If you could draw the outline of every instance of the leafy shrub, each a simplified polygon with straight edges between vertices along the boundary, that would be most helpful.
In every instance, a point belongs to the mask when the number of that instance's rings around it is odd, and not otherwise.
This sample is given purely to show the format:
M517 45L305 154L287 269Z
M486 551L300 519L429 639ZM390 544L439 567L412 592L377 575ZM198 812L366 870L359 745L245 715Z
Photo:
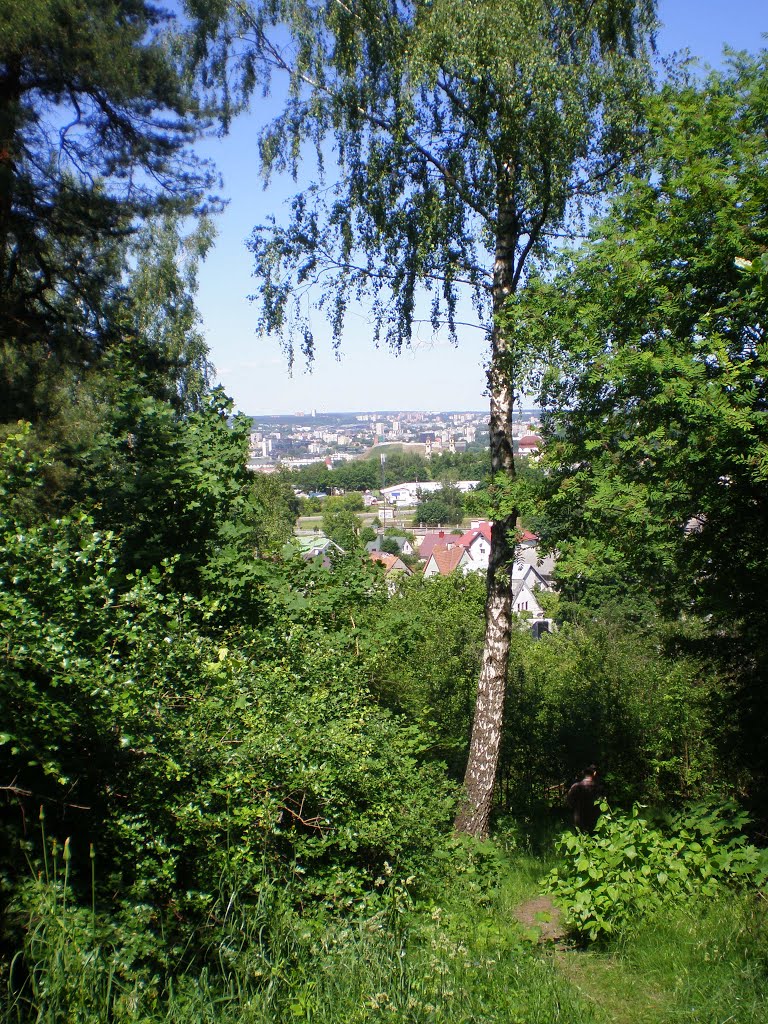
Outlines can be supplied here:
M564 907L568 925L593 941L615 933L637 918L653 915L660 907L702 895L711 897L725 885L764 884L768 878L768 853L749 844L742 832L748 818L730 802L716 809L701 804L654 823L641 814L642 805L635 805L629 815L611 812L605 803L594 835L566 833L560 838L559 849L566 861L546 877L546 887Z
M453 789L440 765L424 764L426 742L418 730L377 706L362 683L349 638L333 625L349 624L336 575L322 572L323 586L307 590L300 611L274 601L270 629L222 622L212 603L173 591L173 564L123 578L117 566L118 537L96 531L87 515L71 516L38 527L0 530L0 615L5 627L5 645L0 654L0 768L25 804L23 814L14 805L3 809L0 890L12 891L22 865L18 841L25 822L42 802L49 811L50 831L61 840L71 836L72 876L77 888L88 867L88 842L97 837L100 899L113 907L142 905L170 947L198 931L198 948L218 942L219 905L253 908L266 881L282 885L305 914L327 907L361 916L381 900L378 879L388 864L401 877L422 873L453 818ZM354 593L349 574L344 574L345 595Z
M634 802L681 806L706 797L724 774L713 747L712 695L716 677L690 654L697 636L692 625L687 639L650 615L642 625L601 613L578 624L570 623L539 641L517 636L506 705L502 760L508 809L531 811L542 798L544 787L573 780L584 765L594 762L602 766L607 792L613 802L628 807Z
M463 777L469 743L483 640L483 609L485 597L485 581L480 574L470 573L465 577L459 574L425 580L421 575L412 577L399 593L398 600L369 605L364 614L355 614L361 626L360 647L370 688L381 702L419 724L432 741L432 756L446 763L452 776L458 780Z

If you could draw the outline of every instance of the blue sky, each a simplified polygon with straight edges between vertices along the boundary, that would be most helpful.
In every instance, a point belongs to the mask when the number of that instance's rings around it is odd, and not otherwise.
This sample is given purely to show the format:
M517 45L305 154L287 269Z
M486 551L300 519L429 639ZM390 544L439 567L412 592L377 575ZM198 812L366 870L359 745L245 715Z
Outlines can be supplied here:
M256 334L256 310L246 297L258 288L245 242L252 227L274 212L279 218L281 205L297 190L290 178L273 180L266 192L259 177L255 139L260 125L269 116L269 102L255 98L250 113L239 118L226 138L209 140L203 149L221 171L228 206L217 222L218 242L201 269L198 303L217 376L240 410L252 415L311 411L348 411L398 409L485 410L485 338L478 329L461 329L458 349L433 334L429 326L416 333L412 349L398 356L373 346L364 310L349 318L340 361L321 340L326 334L320 312L312 319L316 335L321 341L313 371L308 373L298 359L291 377L277 340ZM754 52L768 43L760 35L768 30L768 3L764 0L740 0L735 4L718 0L661 0L659 7L663 26L658 43L662 55L685 48L708 64L719 65L724 44Z

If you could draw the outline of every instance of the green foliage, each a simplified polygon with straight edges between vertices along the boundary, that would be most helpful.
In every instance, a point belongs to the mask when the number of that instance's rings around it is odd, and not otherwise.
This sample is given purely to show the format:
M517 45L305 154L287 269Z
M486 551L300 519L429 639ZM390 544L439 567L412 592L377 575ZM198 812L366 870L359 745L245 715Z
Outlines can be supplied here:
M592 610L577 623L568 623L537 641L522 633L515 638L516 666L507 697L501 767L506 806L518 812L529 812L544 802L547 788L569 783L586 764L597 763L611 800L625 805L639 799L675 804L705 795L711 785L733 786L731 766L720 764L713 741L720 681L712 668L695 653L693 629L688 636L656 619L643 620Z
M704 1020L727 1020L736 1007L740 1024L762 1024L768 992L768 980L765 969L768 958L765 903L749 891L741 893L725 888L716 898L675 905L645 921L639 922L617 951L618 971L614 971L615 1003L625 1014L633 1003L647 1019L687 1021L691 1024Z
M260 154L265 172L297 171L309 143L317 152L320 180L294 198L285 224L273 218L255 228L249 243L261 285L256 295L260 329L280 336L290 364L298 347L309 362L315 353L311 308L321 308L339 350L350 304L368 298L373 339L399 351L411 341L420 301L429 296L431 325L455 342L458 295L468 296L489 336L490 449L492 471L514 475L512 419L524 372L535 354L523 332L507 331L495 316L526 279L529 259L548 257L553 238L580 218L586 203L600 198L636 145L642 97L652 82L649 51L655 24L655 0L596 0L583 9L552 2L524 3L421 0L394 5L385 0L370 0L364 14L343 4L256 1L237 7L255 80L269 88L275 69L288 76L288 92L281 111L260 135ZM495 723L501 718L509 650L510 594L504 578L515 552L507 537L517 522L514 513L494 535L488 573L487 638L489 653L477 703L475 756L468 771L466 811L457 827L484 835L498 752ZM322 179L324 150L330 140L339 173L330 187Z
M380 551L397 556L400 554L400 547L397 541L392 537L385 536L382 539L380 546Z
M233 876L245 893L266 863L270 875L286 880L305 872L301 899L342 906L363 897L386 859L414 871L450 816L450 794L437 769L419 768L423 739L376 708L355 682L356 671L339 648L294 625L289 646L238 636L239 652L227 646L226 634L208 640L196 630L181 601L161 598L152 583L138 581L130 593L109 599L110 580L101 578L96 562L105 555L97 543L91 552L76 548L62 565L79 564L84 591L65 578L57 593L42 595L20 594L8 611L15 626L4 670L3 704L12 728L5 738L5 774L36 795L91 807L90 828L100 819L110 858L125 895L195 921L210 904L221 878ZM99 595L105 606L99 633L81 634L85 611L89 630L97 629L88 601ZM39 721L42 696L47 714Z
M463 496L457 487L444 483L440 491L434 494L430 492L421 495L414 517L415 522L431 526L455 524L460 527L464 516Z
M87 836L100 835L103 888L119 903L140 904L171 945L179 934L216 932L214 907L228 885L226 899L249 906L264 877L295 885L295 897L308 915L313 907L361 908L377 900L374 880L386 861L411 875L427 866L430 848L450 821L453 794L439 766L423 765L425 741L418 731L380 709L361 685L354 655L358 631L351 613L380 598L370 564L345 558L330 572L299 560L283 571L260 562L261 575L250 574L251 602L261 605L260 630L249 626L233 582L225 590L209 562L205 593L200 600L177 588L180 560L125 575L118 537L94 530L92 521L82 514L35 527L6 526L0 549L0 602L4 628L0 696L6 730L0 738L0 769L31 813L36 802L47 804L52 833L72 835L73 868L82 868ZM9 884L19 864L11 836L19 824L18 811L6 810L4 880Z
M287 911L278 889L265 881L260 888L260 903L244 918L228 907L217 908L229 921L217 950L219 970L193 968L177 962L173 975L152 971L144 960L155 939L138 914L116 925L76 905L73 887L58 873L28 882L15 910L29 921L26 947L3 977L2 1004L8 1024L43 1019L77 1020L87 1024L110 1020L123 1024L176 1024L191 1020L215 1024L282 1024L305 1019L324 1024L371 1024L384 1018L427 1024L437 1018L452 1024L483 1019L492 1024L557 1017L568 1024L594 1020L588 1005L548 960L537 957L510 917L497 889L484 885L485 866L501 867L492 847L476 848L454 842L449 867L457 867L458 883L445 886L439 902L421 910L415 907L407 881L386 870L380 880L383 891L382 911L362 922L323 920L318 925Z
M203 51L193 55L180 36L171 36L172 15L142 0L34 0L23 8L5 2L0 13L0 62L3 84L0 100L0 132L6 156L0 164L0 308L3 341L0 347L1 421L47 417L73 384L120 336L118 307L125 296L122 284L127 235L136 227L136 220L160 212L189 214L202 206L213 180L210 168L191 154L190 146L209 122L196 94L194 67L206 63Z
M250 245L263 283L258 295L261 326L281 332L291 360L295 343L311 359L314 341L305 303L306 287L323 278L317 305L326 308L338 346L349 302L367 292L374 315L373 336L399 348L410 341L419 286L431 292L433 327L445 322L454 337L457 295L467 287L483 307L489 297L489 270L497 242L503 249L505 287L514 290L529 252L547 250L545 231L563 223L594 181L605 181L635 128L638 96L648 81L643 49L654 21L653 3L593 3L587 15L569 20L556 5L436 3L409 3L397 9L375 1L363 20L350 8L287 1L276 5L255 2L241 10L243 34L255 41L249 54L255 77L269 84L275 68L271 29L290 30L289 46L283 33L277 66L292 82L283 112L261 133L260 152L266 173L295 169L309 142L320 151L324 137L334 137L341 175L330 191L320 183L295 198L286 228L273 222L255 229ZM497 307L503 282L495 280Z
M593 228L593 241L567 259L562 273L549 283L539 282L513 312L513 320L554 357L542 383L548 441L545 462L553 488L547 510L550 539L562 547L562 575L567 586L602 569L597 545L604 549L604 572L638 577L658 595L733 619L755 612L762 598L753 584L764 576L755 499L765 485L764 296L736 266L736 258L756 254L768 243L768 224L765 220L764 147L749 128L766 110L766 60L764 55L734 58L729 69L699 86L668 87L653 101L651 115L653 144L648 155L651 175L632 179L614 204L610 215Z
M738 270L748 275L751 284L754 290L762 294L762 296L768 298L768 254L764 253L753 260L748 260L738 257L735 260L735 264Z
M349 503L345 497L329 497L324 500L322 508L322 528L325 535L341 547L344 551L351 552L361 546L359 535L360 521L356 513L349 507Z
M453 474L453 480L481 480L490 474L490 456L486 437L485 443L476 450L469 450L462 452L442 452L432 456L428 464L434 480L444 480L449 478L449 474Z
M563 906L568 924L578 933L592 940L603 939L632 925L637 919L653 915L673 905L701 898L714 898L724 886L764 886L768 878L768 856L749 844L742 832L748 818L731 803L718 806L697 805L664 820L654 821L642 815L642 807L635 805L630 815L612 813L604 802L594 835L566 833L558 846L566 862L547 875L546 886Z
M490 505L489 501L488 480L483 480L471 490L465 493L462 501L464 516L470 518L475 518L479 519L484 518L490 519L492 517L489 511Z
M206 573L210 577L213 565L245 560L255 552L257 541L256 517L260 518L265 537L274 529L263 503L258 507L252 479L245 466L249 426L245 416L231 422L232 403L219 388L207 394L198 411L181 417L169 403L146 396L140 383L121 388L108 415L104 430L92 440L90 450L82 455L78 467L80 497L94 506L97 523L120 533L126 566L146 570L176 556L177 586L200 595ZM222 572L216 582L229 586Z
M37 521L41 516L41 493L44 488L44 473L51 458L50 453L36 452L30 424L21 421L0 431L0 524L4 525L18 521L28 523Z
M207 397L210 370L207 346L202 331L202 320L195 303L198 286L198 268L214 241L214 228L209 218L202 218L185 235L179 215L166 215L145 220L132 238L122 262L123 273L130 264L119 322L128 343L133 381L140 366L146 375L145 391L164 398L183 411L199 410Z
M699 615L709 627L709 659L724 678L718 743L765 816L766 749L755 723L765 718L765 688L758 684L768 662L765 630L768 564L763 536L767 478L765 299L759 269L768 238L764 139L753 127L764 122L768 103L766 51L755 56L733 55L726 70L697 83L679 82L667 86L650 104L647 174L629 179L605 218L594 225L591 242L564 257L560 274L533 282L510 311L510 322L548 356L539 394L545 411L546 448L538 491L538 525L546 543L559 551L558 573L565 602L595 607L606 601L647 605L650 597L671 618ZM755 274L739 268L747 262L756 267Z
M340 496L340 500L343 507L351 511L360 512L364 509L363 495L358 492L353 491L353 492L346 494Z
M460 778L465 766L483 638L482 612L485 593L484 580L477 574L445 576L425 580L419 575L405 581L397 599L370 608L363 621L360 642L367 678L372 691L388 706L406 714L409 720L420 723L430 741L432 755L447 762L453 775Z
M222 393L209 393L207 350L200 332L195 302L197 261L203 256L210 238L203 226L188 236L181 235L178 220L169 216L152 222L133 239L124 239L108 274L118 294L101 315L111 335L97 344L99 350L68 359L65 366L52 354L44 355L34 394L27 394L26 414L34 419L25 447L30 458L45 461L37 513L39 518L66 512L73 503L85 502L103 507L100 523L119 528L127 520L139 533L147 529L145 504L164 502L170 518L175 480L174 460L184 463L184 442L190 440L202 414L227 405ZM143 501L155 486L158 490L151 501ZM149 468L153 456L158 466ZM13 349L23 357L26 350Z
M359 538L361 545L365 545L376 540L378 535L376 529L370 526L364 526L360 528Z
M375 452L367 458L341 462L328 468L323 465L312 465L299 468L291 471L290 478L299 488L309 492L318 490L331 492L333 488L361 492L378 488L382 483L386 486L409 481L442 480L450 475L454 479L481 479L489 473L489 458L487 449L475 452L442 453L427 459L413 451L397 451L388 446L386 450L387 459L382 471L379 454Z
M329 474L329 478L332 482L330 486L341 488L347 491L360 491L371 490L379 486L381 482L381 468L378 458L345 461L331 467ZM299 479L303 480L302 469L293 471ZM306 486L302 482L302 487Z
M294 525L299 511L299 501L295 496L292 487L285 474L272 474L254 473L252 486L254 508L252 515L256 537L256 553L260 555L273 555L280 551L292 538Z

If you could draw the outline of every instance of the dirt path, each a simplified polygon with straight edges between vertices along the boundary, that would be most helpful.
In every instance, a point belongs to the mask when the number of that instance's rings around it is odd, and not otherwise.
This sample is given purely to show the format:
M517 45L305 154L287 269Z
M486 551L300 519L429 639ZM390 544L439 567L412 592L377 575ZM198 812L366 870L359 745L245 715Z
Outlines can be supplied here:
M514 913L516 919L527 929L536 929L539 933L538 941L543 944L550 943L558 944L564 942L566 938L566 933L562 920L562 914L549 897L544 895L529 900L517 907Z
M628 972L623 964L610 956L601 954L576 945L570 940L563 922L562 914L549 897L541 895L531 899L518 906L514 912L515 917L526 930L537 931L539 944L550 948L555 963L559 971L578 991L582 997L592 1004L608 1024L653 1024L659 1020L660 995L649 991L645 982Z

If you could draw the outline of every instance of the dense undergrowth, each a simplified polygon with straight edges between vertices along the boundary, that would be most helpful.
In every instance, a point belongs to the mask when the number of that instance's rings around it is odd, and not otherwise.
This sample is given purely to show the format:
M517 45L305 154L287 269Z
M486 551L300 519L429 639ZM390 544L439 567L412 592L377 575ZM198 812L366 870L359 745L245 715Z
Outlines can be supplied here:
M96 909L79 903L71 884L69 851L51 850L42 876L29 880L14 908L26 916L25 944L3 975L5 1020L158 1022L182 1020L278 1022L300 1020L322 1022L514 1020L547 1020L556 1006L572 1006L574 1020L584 1007L550 962L537 956L531 941L510 915L510 904L529 889L531 879L522 872L515 888L508 866L495 845L456 841L450 845L451 869L440 873L441 884L417 900L408 889L414 880L398 878L389 868L384 873L379 911L356 919L327 912L308 920L298 914L287 892L264 878L257 902L246 911L232 912L220 930L206 968L182 955L161 974L148 962L155 936L138 919L121 927L100 917Z
M219 1024L311 1022L358 1024L385 1021L508 1024L512 1022L624 1022L640 1024L726 1020L747 1024L762 1022L768 987L768 904L753 886L691 888L687 902L656 906L655 911L626 916L609 941L596 948L576 944L577 933L563 933L555 945L537 943L537 929L516 922L515 908L540 892L541 872L563 862L552 850L511 849L508 838L485 843L457 841L450 846L451 866L429 893L414 897L406 880L387 874L379 912L354 920L327 913L309 922L296 913L284 891L265 879L257 902L245 913L232 913L220 933L209 964L202 968L182 957L160 976L146 956L157 937L137 920L121 929L78 901L70 883L68 851L51 849L46 874L28 881L16 909L28 916L25 943L2 973L3 1020L15 1024L30 1021L153 1024L198 1020Z
M765 889L768 878L768 851L749 844L743 831L748 819L735 804L726 801L716 806L698 805L673 814L646 814L636 804L630 814L612 813L605 802L594 835L566 832L558 843L564 861L545 878L548 889L564 907L566 920L576 933L593 941L618 934L645 917L656 917L662 909L667 913L691 900L717 897L727 888L734 890L746 886L756 890Z

